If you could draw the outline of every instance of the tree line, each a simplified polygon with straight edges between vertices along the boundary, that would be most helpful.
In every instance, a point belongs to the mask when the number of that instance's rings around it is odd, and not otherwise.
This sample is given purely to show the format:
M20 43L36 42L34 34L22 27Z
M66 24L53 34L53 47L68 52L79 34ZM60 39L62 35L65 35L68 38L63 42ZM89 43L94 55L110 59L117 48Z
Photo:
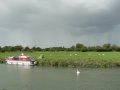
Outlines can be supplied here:
M23 47L22 45L12 46L7 46L1 47L0 45L0 52L7 52L22 51L26 51L30 52L37 51L77 51L86 52L90 51L101 52L107 52L116 51L120 51L120 46L116 45L113 45L109 43L101 45L102 46L85 46L84 44L78 43L77 44L72 46L68 48L64 47L52 47L44 48L36 47L32 47L30 48L29 46Z

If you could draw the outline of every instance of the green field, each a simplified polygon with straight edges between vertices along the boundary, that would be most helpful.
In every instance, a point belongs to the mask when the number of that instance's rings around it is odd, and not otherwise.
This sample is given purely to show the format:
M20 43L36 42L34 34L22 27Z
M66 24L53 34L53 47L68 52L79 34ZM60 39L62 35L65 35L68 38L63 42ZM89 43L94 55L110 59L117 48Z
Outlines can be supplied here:
M61 52L24 52L25 55L28 55L34 57L37 61L38 59L39 64L37 65L50 66L64 66L79 67L77 66L84 67L120 67L120 52L65 52L59 51ZM14 56L19 55L22 53L20 52L6 52L4 53L0 53L0 58L3 59L9 56ZM40 56L42 55L45 57L41 59Z

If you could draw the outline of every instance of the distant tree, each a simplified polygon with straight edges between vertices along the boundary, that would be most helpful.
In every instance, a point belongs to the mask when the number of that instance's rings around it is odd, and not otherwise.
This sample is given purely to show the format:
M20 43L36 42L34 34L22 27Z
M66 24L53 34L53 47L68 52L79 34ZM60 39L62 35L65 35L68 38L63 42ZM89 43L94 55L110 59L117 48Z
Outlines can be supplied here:
M95 46L91 46L87 47L87 50L90 51L97 51Z
M36 50L36 47L32 47L31 50L34 51Z
M7 51L11 51L12 47L13 46L4 46L2 50Z
M14 46L16 52L17 51L22 51L23 49L24 48L20 45L16 45L18 46Z
M30 49L27 45L24 49L24 51L30 51Z
M49 47L51 48L46 48L43 50L48 51L65 51L65 48L63 47Z
M102 52L103 50L101 46L96 46L96 51L98 52Z
M11 48L12 53L14 51L16 51L15 47L13 45Z
M120 46L114 45L111 46L112 50L113 51L120 51Z
M34 51L40 51L43 50L39 47L32 47L31 50Z
M44 48L43 51L50 51L50 48Z
M81 50L81 52L86 52L87 51L87 47L82 47Z
M77 43L76 46L76 48L80 48L84 47L84 45L79 43Z
M74 51L76 47L74 45L70 47L71 51Z
M0 50L1 52L2 48L0 45Z
M1 51L3 53L6 51L2 48Z
M78 43L77 42L75 50L77 51L81 51L81 48L86 47L82 44Z
M115 50L118 51L120 52L120 46Z
M112 50L112 51L116 51L120 48L118 46L114 44L114 45L111 46Z
M103 51L112 51L111 44L109 42L108 44L104 44L102 47Z
M66 51L72 51L74 50L70 48L66 48Z
M36 47L36 51L41 51L42 49L40 47Z
M102 47L106 49L111 48L111 44L109 42L108 44L104 44Z

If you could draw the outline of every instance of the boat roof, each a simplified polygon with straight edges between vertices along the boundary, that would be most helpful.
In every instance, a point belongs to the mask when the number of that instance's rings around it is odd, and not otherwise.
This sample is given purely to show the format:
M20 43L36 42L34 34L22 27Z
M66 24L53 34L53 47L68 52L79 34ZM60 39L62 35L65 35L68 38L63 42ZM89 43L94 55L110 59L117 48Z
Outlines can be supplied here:
M29 56L17 56L20 58L29 58Z

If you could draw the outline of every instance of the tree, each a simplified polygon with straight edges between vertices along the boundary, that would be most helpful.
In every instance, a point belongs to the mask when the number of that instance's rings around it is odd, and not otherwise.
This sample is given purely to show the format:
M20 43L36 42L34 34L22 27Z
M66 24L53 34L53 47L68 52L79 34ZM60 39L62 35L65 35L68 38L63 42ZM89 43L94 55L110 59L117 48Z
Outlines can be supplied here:
M81 48L86 47L82 44L78 43L77 42L75 50L77 51L81 51Z
M4 46L2 49L2 50L7 51L14 51L14 47L12 46Z
M22 51L23 49L24 48L20 45L16 45L18 46L14 46L16 52L17 51Z
M1 52L2 48L0 45L0 50Z
M81 52L86 52L87 51L87 47L82 47L81 50Z
M30 51L30 49L27 45L24 49L24 51Z
M120 51L120 46L114 45L111 46L112 50L113 51Z
M41 51L42 49L40 47L36 47L36 51Z
M43 50L39 47L32 47L32 51L40 51Z
M96 47L94 46L90 46L86 48L88 49L86 50L91 51L96 51Z
M69 48L73 51L74 51L76 47L74 45Z
M104 48L106 49L111 48L111 44L109 42L108 44L104 44L103 47Z
M98 46L96 46L96 51L99 52L103 51L102 47Z
M109 44L104 44L103 47L102 45L103 51L112 51L111 44L107 43Z
M80 48L84 47L84 45L79 43L77 43L76 46L76 48Z

